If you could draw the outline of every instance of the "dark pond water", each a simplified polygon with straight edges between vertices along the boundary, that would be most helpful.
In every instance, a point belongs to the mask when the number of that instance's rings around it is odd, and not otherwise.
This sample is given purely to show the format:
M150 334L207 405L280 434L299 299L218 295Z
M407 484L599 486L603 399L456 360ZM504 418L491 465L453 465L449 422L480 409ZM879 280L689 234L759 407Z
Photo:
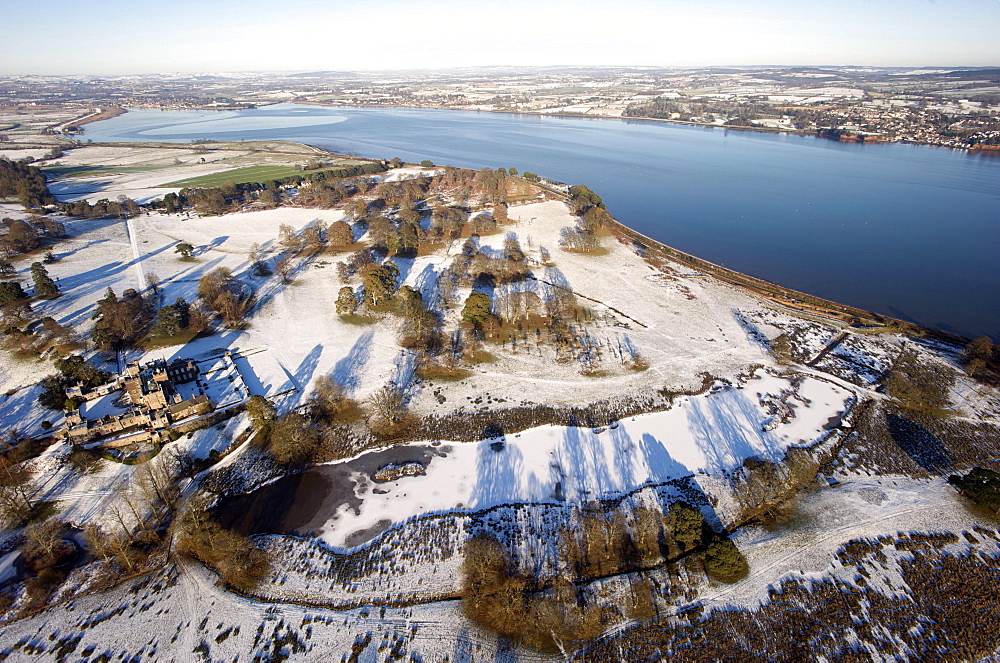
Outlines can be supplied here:
M1000 341L1000 157L923 146L842 144L818 138L605 119L585 119L417 109L361 109L284 104L246 111L137 111L87 126L85 137L98 141L161 141L282 139L307 143L339 152L470 167L515 167L571 184L585 183L598 192L618 220L659 241L729 267L809 293L889 315L968 335L989 334Z

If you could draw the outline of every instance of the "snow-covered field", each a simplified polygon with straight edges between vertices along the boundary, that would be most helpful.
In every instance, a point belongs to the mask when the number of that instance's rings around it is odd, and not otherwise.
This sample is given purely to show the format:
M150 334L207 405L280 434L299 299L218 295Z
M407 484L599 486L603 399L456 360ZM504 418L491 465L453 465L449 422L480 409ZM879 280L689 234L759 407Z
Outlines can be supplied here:
M247 253L255 241L273 258L280 224L300 229L319 220L328 223L344 218L341 210L279 209L211 217L151 214L130 220L135 240L131 243L124 221L68 221L69 238L55 248L59 261L47 267L65 294L37 305L39 312L87 332L93 307L109 286L120 294L125 288L146 289L145 277L158 276L165 302L196 299L198 278L216 267L226 267L256 288L260 302L248 330L220 332L182 347L159 349L149 357L197 356L220 347L268 350L251 360L260 393L271 394L294 388L300 391L283 403L288 408L301 400L316 377L330 374L360 399L389 381L400 382L410 368L394 337L393 324L362 326L345 324L332 307L341 286L333 267L344 255L326 254L299 264L294 283L283 287L275 278L250 277ZM574 222L562 202L543 202L511 208L516 225L509 227L529 256L537 258L542 247L552 252L553 265L535 270L539 278L571 289L602 304L585 301L595 311L596 325L587 332L603 358L600 366L607 374L600 378L582 376L577 364L558 365L546 350L522 347L494 351L500 361L476 367L474 376L460 382L436 385L447 399L444 404L418 385L411 394L411 405L419 412L448 413L485 393L512 403L583 404L662 388L681 389L698 386L701 372L730 378L748 365L770 362L763 348L747 335L733 314L739 308L759 309L762 304L745 295L702 279L668 276L647 281L644 276L662 275L625 246L605 238L608 255L598 258L558 250L560 230ZM398 261L402 283L422 290L426 301L436 302L435 277L462 248L457 241L448 253ZM618 357L624 347L635 349L651 366L640 373L622 368ZM26 385L7 357L0 368L0 391ZM196 246L194 261L181 261L173 246L182 240ZM482 238L484 248L501 249L504 234ZM26 281L30 260L15 261L21 280ZM457 324L458 309L442 310L448 324ZM607 307L613 307L646 327L621 319ZM533 281L531 287L550 287Z

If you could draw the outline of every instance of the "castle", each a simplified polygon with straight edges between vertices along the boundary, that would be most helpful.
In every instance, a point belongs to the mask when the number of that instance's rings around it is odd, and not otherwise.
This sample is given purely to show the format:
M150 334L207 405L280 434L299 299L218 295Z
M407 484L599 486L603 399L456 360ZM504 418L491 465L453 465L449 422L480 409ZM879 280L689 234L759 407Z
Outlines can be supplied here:
M176 422L189 417L211 413L216 406L204 392L197 364L191 360L177 359L169 363L161 358L140 366L139 362L129 362L123 375L86 393L78 386L67 389L67 396L86 402L123 390L127 395L131 406L128 411L120 414L107 414L95 419L85 419L80 407L66 414L66 423L62 433L71 443L79 444L111 436L115 437L103 443L106 447L118 447L145 441L159 441L161 432ZM185 395L177 387L192 383L194 387L185 390Z

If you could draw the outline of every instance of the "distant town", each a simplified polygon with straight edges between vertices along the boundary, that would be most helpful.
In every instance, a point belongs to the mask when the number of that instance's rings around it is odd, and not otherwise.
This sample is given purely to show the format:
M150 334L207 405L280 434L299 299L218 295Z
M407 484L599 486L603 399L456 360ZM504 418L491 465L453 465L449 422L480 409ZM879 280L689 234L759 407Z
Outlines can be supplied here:
M862 142L908 142L976 150L1000 150L1000 69L951 68L931 69L858 67L767 67L680 69L668 68L483 68L417 72L358 72L167 74L140 76L0 76L0 109L29 105L80 104L80 120L51 128L53 133L76 134L84 122L99 119L115 108L236 109L285 102L359 106L394 106L647 119L770 131L816 133L836 140Z

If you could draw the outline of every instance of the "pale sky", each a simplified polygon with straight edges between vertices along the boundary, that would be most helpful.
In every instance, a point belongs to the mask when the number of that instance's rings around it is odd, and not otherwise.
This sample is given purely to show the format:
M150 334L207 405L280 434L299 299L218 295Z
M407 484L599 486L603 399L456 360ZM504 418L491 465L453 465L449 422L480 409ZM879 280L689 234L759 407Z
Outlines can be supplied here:
M175 72L371 70L501 65L634 65L675 66L752 65L1000 66L1000 0L542 0L326 0L91 0L87 1L49 0L45 2L7 2L0 14L0 74L116 74Z

